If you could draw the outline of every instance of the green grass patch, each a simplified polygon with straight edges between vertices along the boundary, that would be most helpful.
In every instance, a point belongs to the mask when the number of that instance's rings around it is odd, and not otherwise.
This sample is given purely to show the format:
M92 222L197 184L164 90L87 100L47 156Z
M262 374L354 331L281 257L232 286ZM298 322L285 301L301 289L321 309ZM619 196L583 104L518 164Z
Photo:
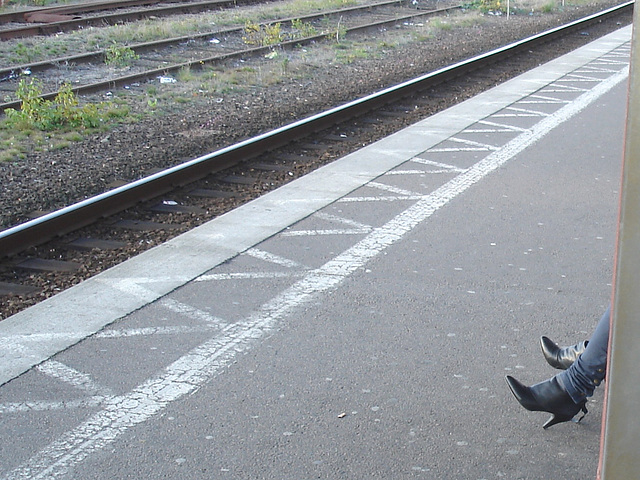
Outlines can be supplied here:
M549 1L549 2L544 4L540 7L540 11L543 13L551 13L557 10L558 8L557 2L553 1Z
M113 42L105 51L105 64L122 68L131 65L134 61L139 59L139 57L130 47Z
M359 59L371 58L372 54L366 47L364 47L342 42L344 43L334 44L335 56L336 61L343 64L350 64Z
M429 22L429 24L432 29L444 31L449 31L453 29L453 26L451 22L445 19L438 17L433 17Z
M53 100L43 99L41 82L34 78L26 79L20 80L16 95L21 102L20 110L6 109L5 118L0 121L0 143L5 146L1 157L2 161L14 161L24 157L25 153L32 150L41 151L65 148L73 142L81 141L87 134L105 130L111 125L121 121L128 116L129 109L109 102L89 103L81 106L69 83L64 84Z

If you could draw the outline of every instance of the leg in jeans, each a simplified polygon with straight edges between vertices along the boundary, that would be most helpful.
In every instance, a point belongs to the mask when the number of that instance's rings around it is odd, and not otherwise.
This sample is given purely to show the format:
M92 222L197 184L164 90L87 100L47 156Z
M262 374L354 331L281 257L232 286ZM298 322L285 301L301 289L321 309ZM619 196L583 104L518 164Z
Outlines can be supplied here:
M529 387L510 376L506 377L507 384L518 402L526 409L532 411L544 411L552 414L551 418L543 425L545 429L558 423L569 421L579 412L587 413L586 400L605 377L609 332L609 326L610 310L608 309L602 317L584 351L568 369L549 379Z
M609 339L610 317L610 309L609 307L600 320L585 350L571 366L566 370L557 375L558 381L576 404L583 402L586 398L592 396L595 389L601 383L605 376L607 360L607 354Z

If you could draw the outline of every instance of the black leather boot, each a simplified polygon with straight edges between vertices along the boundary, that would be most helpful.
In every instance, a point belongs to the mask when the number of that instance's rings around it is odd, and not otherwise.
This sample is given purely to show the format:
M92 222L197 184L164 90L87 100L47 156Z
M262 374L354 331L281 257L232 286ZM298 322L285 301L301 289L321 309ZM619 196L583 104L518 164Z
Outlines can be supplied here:
M526 409L530 411L544 411L552 414L552 416L542 427L546 429L555 424L572 420L575 415L580 411L585 412L578 421L582 420L587 413L586 400L579 404L574 403L570 396L561 386L555 377L540 383L527 387L511 376L507 376L506 379L508 385L518 402Z
M588 341L581 342L575 345L561 348L546 336L542 336L540 340L542 352L548 364L557 369L566 370L571 366L584 351L588 343Z

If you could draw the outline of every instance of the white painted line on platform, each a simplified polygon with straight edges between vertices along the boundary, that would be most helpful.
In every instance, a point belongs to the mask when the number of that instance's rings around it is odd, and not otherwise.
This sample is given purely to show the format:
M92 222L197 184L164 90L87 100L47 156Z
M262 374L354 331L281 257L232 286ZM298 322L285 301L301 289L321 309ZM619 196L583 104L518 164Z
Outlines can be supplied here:
M500 123L494 122L487 120L482 120L478 122L480 124L489 126L493 126L497 128L515 132L523 132L527 130L526 128Z
M316 212L313 216L320 219L332 222L339 223L350 226L355 228L364 229L371 229L371 226L354 220L353 219L341 217L336 215L330 214L323 212Z
M529 98L533 100L529 100L525 99L517 103L522 104L566 104L571 102L569 100L561 99L547 96L539 95L531 95Z
M197 347L170 365L160 374L144 382L127 394L107 399L102 409L52 443L7 476L7 480L26 479L59 478L90 455L109 445L130 428L154 417L170 403L196 391L215 374L235 360L238 354L246 351L260 339L275 329L278 323L301 306L315 299L320 295L335 288L349 276L401 239L445 205L576 114L627 78L629 71L625 68L553 114L547 117L474 165L469 169L418 201L381 227L375 229L359 242L319 268L308 272L305 277L268 302L242 322L228 326L217 336Z
M158 327L149 327L133 328L110 330L101 331L94 335L94 338L122 338L142 336L161 335L191 334L196 333L204 333L213 331L222 327L216 325L206 324L204 325L192 326L182 325Z
M258 259L281 266L289 268L306 268L306 267L297 262L290 259L285 258L281 256L273 254L257 248L251 248L243 253L257 259Z
M280 233L284 237L292 237L315 236L338 235L360 235L368 233L372 228L359 228L357 229L334 229L312 230L294 230Z
M545 112L522 108L512 106L505 109L507 110L515 112L528 116L534 116L545 117L549 115ZM519 105L522 102L518 102Z
M460 168L456 166L426 159L418 157L414 157L411 161L412 162L429 166L434 166L449 172L456 172L461 173L467 170L467 169ZM434 150L430 150L430 152Z
M624 60L618 61L611 58L614 57L618 57L628 59L629 54L629 50L625 51L623 47L619 51L615 52L612 51L608 56L608 58L600 58L593 62L595 65L599 64L620 65L618 66L628 63Z
M465 133L509 133L513 132L513 130L501 129L469 129L464 132Z
M475 147L481 151L494 151L499 149L501 147L498 147L488 144L467 139L463 139L456 137L452 137L448 140L455 143L459 143L471 146L471 147Z
M568 74L565 78L557 80L560 82L588 82L588 83L601 81L598 78L581 75Z
M493 117L491 118L529 118L533 117L537 118L540 116L538 115L519 113L499 113L491 116Z
M425 176L428 174L440 174L444 173L449 174L459 173L464 169L458 169L459 171L448 169L440 169L436 170L396 170L386 173L385 176L402 176L406 175L407 176L414 175Z
M289 278L294 277L302 277L306 272L252 272L250 273L239 273L217 274L208 274L202 275L194 280L196 282L200 282L224 280L263 279Z
M412 196L382 196L372 197L366 196L356 197L346 197L342 198L337 201L339 203L347 203L370 202L382 202L405 201L418 200L425 197L425 195L416 195Z
M193 319L206 322L219 327L223 327L227 325L227 322L207 312L169 298L162 298L159 302L159 304L173 312L186 316Z
M367 187L375 188L379 190L387 192L394 193L401 196L418 196L423 195L419 193L407 190L392 186L379 182L368 182Z
M615 73L617 70L610 68L605 68L597 67L593 65L588 65L577 71L579 73Z
M445 147L443 148L436 148L429 150L429 153L446 153L467 152L480 152L487 151L490 149L478 147Z
M113 394L109 388L97 384L91 376L70 367L58 361L49 360L37 367L38 371L52 378L54 378L68 384L89 395L98 395L103 396Z
M575 93L582 93L588 91L588 89L584 88L577 87L572 85L565 85L554 83L540 90L545 93L553 92L554 93L568 93L566 92Z
M100 406L108 399L113 397L97 396L92 396L79 399L64 401L41 401L35 402L31 401L25 402L12 402L0 404L0 414L11 414L28 412L51 411L67 409L88 408L95 408Z

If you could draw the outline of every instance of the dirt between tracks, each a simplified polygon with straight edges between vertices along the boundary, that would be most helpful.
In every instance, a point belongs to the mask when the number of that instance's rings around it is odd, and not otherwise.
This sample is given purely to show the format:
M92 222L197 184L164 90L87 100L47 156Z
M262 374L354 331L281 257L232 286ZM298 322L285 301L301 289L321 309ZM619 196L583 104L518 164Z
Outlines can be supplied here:
M339 59L328 56L326 47L312 46L275 60L290 76L280 76L279 81L237 87L216 95L199 95L197 87L189 91L197 81L153 86L174 89L179 101L164 101L139 121L122 125L55 150L32 151L26 158L0 164L0 175L2 179L0 227L6 228L26 220L32 212L53 210L103 192L115 181L132 181L158 169L164 169L333 106L339 105L409 79L601 10L620 2L602 1L580 6L567 6L553 13L518 14L508 17L472 12L474 20L467 23L450 19L452 27L439 28L427 38L416 35L409 27L357 39L360 50L366 43L375 46L375 54ZM46 280L35 282L43 291L34 298L1 298L0 315L4 318L95 273L99 267L88 267L76 275L57 277L52 273ZM128 92L133 114L150 108L147 93L150 85L143 85ZM576 33L567 48L573 48L611 30L616 26ZM441 100L442 109L476 94L486 86L479 86ZM270 59L262 59L229 67L243 69L251 63L253 71L266 72ZM101 267L113 265L133 252L119 252L116 259L98 260ZM326 159L318 158L316 162L294 173L299 176L326 163ZM540 63L549 60L563 49L554 47ZM5 269L2 281L11 281L11 273ZM152 246L160 240L153 240L143 247L137 246L136 251ZM381 43L394 46L380 49ZM93 98L104 99L104 94Z

